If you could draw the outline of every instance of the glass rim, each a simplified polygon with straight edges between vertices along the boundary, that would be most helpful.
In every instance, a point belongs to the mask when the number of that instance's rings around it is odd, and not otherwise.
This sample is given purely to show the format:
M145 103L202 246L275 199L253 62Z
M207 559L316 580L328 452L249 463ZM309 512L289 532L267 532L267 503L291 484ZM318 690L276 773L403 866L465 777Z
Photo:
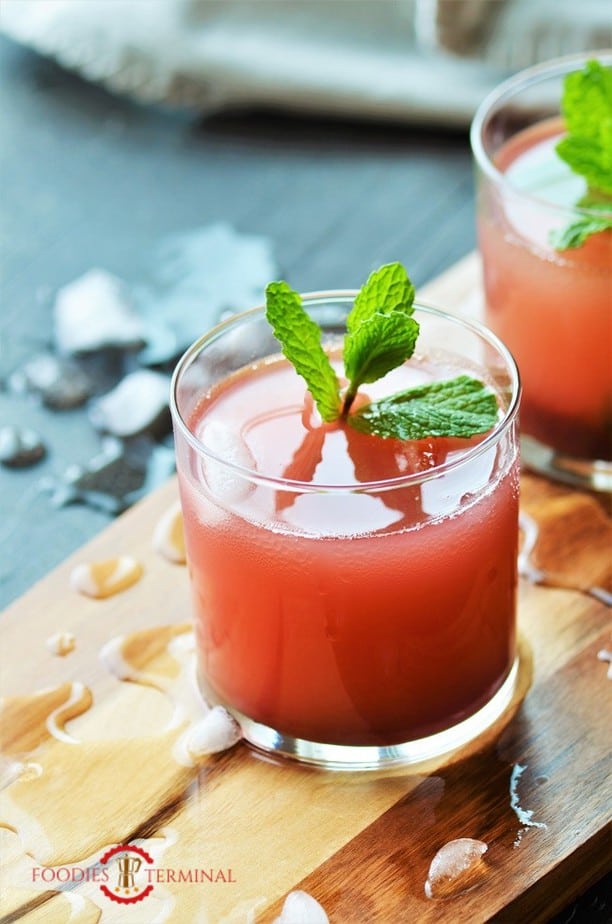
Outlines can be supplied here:
M598 210L576 205L561 205L547 200L514 185L505 173L498 169L485 149L483 138L484 129L493 113L519 92L545 80L578 70L580 66L593 59L598 59L607 67L612 66L612 49L601 49L570 54L548 60L521 70L503 81L487 94L478 106L472 120L470 128L470 143L475 162L490 180L513 194L545 206L552 211L566 215L570 213L591 217L601 215Z
M394 490L406 486L424 483L465 465L483 454L500 440L517 416L521 393L521 381L517 364L508 348L491 330L477 320L452 314L425 302L415 300L414 309L466 328L493 347L502 358L511 380L511 400L502 417L480 442L457 458L427 470L375 481L334 484L307 482L264 474L227 460L208 447L193 433L179 408L177 393L181 378L204 348L214 343L228 331L252 319L265 317L265 305L260 305L232 315L208 330L185 351L177 363L172 376L170 390L170 408L173 421L182 436L196 453L217 463L239 476L259 485L296 493L320 493L324 494L369 493ZM311 305L330 303L353 302L359 290L329 290L301 294L302 301Z

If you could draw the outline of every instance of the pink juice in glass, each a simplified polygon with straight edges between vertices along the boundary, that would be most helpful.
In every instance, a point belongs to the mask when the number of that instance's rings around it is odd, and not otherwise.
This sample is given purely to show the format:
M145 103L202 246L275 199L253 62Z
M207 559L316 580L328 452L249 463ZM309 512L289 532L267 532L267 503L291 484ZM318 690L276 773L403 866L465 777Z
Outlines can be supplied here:
M549 62L524 71L499 86L481 103L472 123L471 140L477 168L477 220L479 248L482 256L486 323L507 345L519 366L523 389L521 409L522 458L525 464L553 478L594 490L612 490L612 230L599 227L581 241L575 234L573 242L566 232L607 216L612 218L612 196L589 187L585 178L571 169L554 148L568 131L559 110L568 75L584 71L588 56L582 55ZM612 55L605 53L596 55L603 67L612 67Z
M507 682L515 661L516 562L518 529L518 466L515 427L517 385L500 387L500 423L493 432L469 439L433 438L408 442L362 434L343 422L321 423L302 380L283 357L269 353L221 374L202 390L186 387L183 400L177 378L177 461L193 595L200 682L206 698L233 710L252 744L319 762L360 765L354 749L379 748L388 758L391 749L454 728L487 705ZM425 348L421 354L365 390L372 400L419 383L474 373L473 360ZM480 373L496 388L498 379L483 366ZM337 755L344 747L351 753L345 760Z
M483 259L488 324L511 349L519 365L523 384L521 424L526 433L567 454L581 458L609 460L612 456L612 230L604 230L590 237L579 247L558 252L547 239L552 226L548 210L510 194L492 202L481 214L479 225L479 244ZM553 147L562 135L562 125L555 119L520 132L499 150L495 163L513 185L543 199L553 195L560 205L571 206L581 183L558 158Z

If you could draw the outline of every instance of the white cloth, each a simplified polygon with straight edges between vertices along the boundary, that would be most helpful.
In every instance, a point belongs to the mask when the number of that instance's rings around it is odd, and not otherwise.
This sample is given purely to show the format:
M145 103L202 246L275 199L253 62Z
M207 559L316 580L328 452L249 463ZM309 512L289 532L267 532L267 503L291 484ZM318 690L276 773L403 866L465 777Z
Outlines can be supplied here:
M190 107L205 112L260 106L297 112L461 126L467 125L483 95L511 71L558 54L612 44L609 0L449 0L401 0L112 0L2 0L0 29L11 37L57 59L64 66L137 100ZM473 30L480 18L486 28Z

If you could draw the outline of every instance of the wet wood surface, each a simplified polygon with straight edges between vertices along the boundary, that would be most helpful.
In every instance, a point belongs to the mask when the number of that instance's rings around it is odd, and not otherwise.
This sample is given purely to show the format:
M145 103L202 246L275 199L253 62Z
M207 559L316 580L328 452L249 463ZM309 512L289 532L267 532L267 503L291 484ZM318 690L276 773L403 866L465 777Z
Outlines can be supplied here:
M2 921L51 922L273 922L290 891L305 890L321 904L333 924L384 924L403 921L545 921L603 875L609 867L609 708L612 688L604 653L612 649L609 612L603 598L610 589L610 522L598 498L523 473L521 510L539 530L522 567L546 583L521 578L519 610L522 662L517 696L509 715L486 737L441 763L377 774L325 773L259 757L242 744L188 768L171 757L181 728L173 720L182 668L174 642L190 635L187 568L163 559L151 544L156 523L177 499L174 480L129 511L17 601L4 613L2 691L4 695L3 772L23 774L0 793L0 816L3 862ZM152 893L136 905L117 906L105 896L98 882L78 883L62 892L33 879L42 866L91 868L113 844L137 843L153 857L155 869L214 869L217 882L156 882ZM475 838L488 844L474 888L439 901L427 898L424 889L430 863L439 848L454 838ZM106 600L89 598L72 590L69 577L77 564L130 555L144 565L141 580ZM469 314L478 311L478 262L471 256L419 294ZM127 636L131 646L120 648L133 673L127 683L100 653L118 636ZM52 655L45 642L57 632L73 633L75 647L65 658Z

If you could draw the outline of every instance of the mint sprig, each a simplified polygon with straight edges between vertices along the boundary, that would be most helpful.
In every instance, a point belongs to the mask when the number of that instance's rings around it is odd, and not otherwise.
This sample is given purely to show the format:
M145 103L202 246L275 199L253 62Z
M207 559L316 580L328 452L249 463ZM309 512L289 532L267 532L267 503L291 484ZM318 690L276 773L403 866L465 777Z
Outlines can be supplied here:
M342 414L347 415L359 388L362 384L376 381L401 364L413 354L419 331L418 323L412 318L415 289L404 267L398 262L384 266L372 273L356 297L353 307L347 318L347 333L344 340L344 357L345 371L349 384L343 403Z
M555 230L551 231L549 237L550 241L556 250L560 251L580 247L591 235L605 230L612 229L612 202L610 205L598 203L588 205L591 211L602 212L601 216L593 214L589 215L585 214L559 231Z
M376 271L372 272L356 296L353 307L347 318L347 341L357 331L362 323L378 313L387 314L398 311L406 315L412 315L415 292L415 288L408 276L407 272L403 265L397 262L383 265Z
M578 205L593 211L608 212L607 216L585 214L561 231L552 231L549 236L552 246L558 251L580 247L592 235L612 228L612 102L612 68L606 67L596 60L589 60L581 71L568 74L564 80L561 108L564 117L567 133L557 144L555 149L559 157L567 163L573 172L585 179L589 192ZM593 198L598 204L592 204Z
M453 379L431 383L409 389L365 406L353 414L349 423L362 432L388 438L392 437L404 440L414 440L429 437L468 437L489 431L496 423L499 411L495 396L483 383L466 375L462 375Z
M589 60L583 70L569 74L565 77L561 107L568 134L556 144L556 152L570 167L572 171L584 177L589 187L612 195L612 69L604 66L596 60Z
M371 275L360 291L348 316L343 355L348 386L341 402L339 381L321 342L321 331L304 309L299 295L284 282L271 282L266 289L266 314L285 355L305 381L323 420L329 423L342 417L355 430L379 436L409 440L432 436L468 437L491 430L497 420L498 406L494 394L481 382L464 375L449 381L432 383L403 391L349 413L358 389L362 384L374 382L402 364L413 354L420 327L413 317L414 288L403 266L393 263L384 266Z
M300 295L296 292L284 281L270 283L266 289L266 316L274 331L275 336L281 344L283 353L296 370L304 379L315 401L318 410L323 420L329 422L338 418L340 411L339 382L328 356L321 345L321 329L308 315L303 307Z

